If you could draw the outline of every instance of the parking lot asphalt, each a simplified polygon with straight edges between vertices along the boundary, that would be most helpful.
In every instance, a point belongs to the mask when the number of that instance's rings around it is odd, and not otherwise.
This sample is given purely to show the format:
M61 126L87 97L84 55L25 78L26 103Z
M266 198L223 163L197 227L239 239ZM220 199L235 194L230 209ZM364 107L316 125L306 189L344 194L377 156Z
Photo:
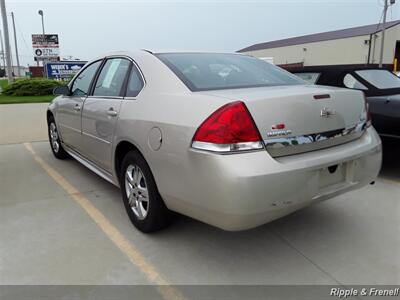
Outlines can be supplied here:
M45 115L48 104L46 103L38 103L36 104L4 104L0 105L0 144L4 144L21 143L27 141L40 141L47 138L47 127Z
M0 284L97 284L249 284L253 285L262 284L400 284L400 181L399 142L385 140L383 170L375 184L315 205L263 226L243 232L226 232L183 216L177 216L171 227L158 233L147 235L138 232L131 224L124 210L119 189L99 177L72 159L61 161L54 158L46 140L46 131L43 127L44 105L38 105L30 110L28 122L18 117L20 130L15 131L11 126L4 126L4 115L9 120L13 120L13 116L7 115L24 106L16 105L12 108L0 106L1 125L0 150Z

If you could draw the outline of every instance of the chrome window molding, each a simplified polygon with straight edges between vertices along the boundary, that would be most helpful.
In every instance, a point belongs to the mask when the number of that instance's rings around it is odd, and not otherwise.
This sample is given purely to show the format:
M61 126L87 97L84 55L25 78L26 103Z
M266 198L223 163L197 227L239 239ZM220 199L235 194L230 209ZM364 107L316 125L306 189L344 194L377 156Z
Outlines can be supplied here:
M133 97L129 96L130 97L123 97L124 100L137 100L137 97ZM138 96L140 94L139 92Z
M121 100L125 98L121 96L107 96L93 95L89 95L91 96L87 96L87 98L105 99L112 99Z
M368 122L362 120L355 125L349 127L331 131L291 137L265 139L264 142L267 151L274 157L290 155L331 147L352 141L362 136L368 126Z

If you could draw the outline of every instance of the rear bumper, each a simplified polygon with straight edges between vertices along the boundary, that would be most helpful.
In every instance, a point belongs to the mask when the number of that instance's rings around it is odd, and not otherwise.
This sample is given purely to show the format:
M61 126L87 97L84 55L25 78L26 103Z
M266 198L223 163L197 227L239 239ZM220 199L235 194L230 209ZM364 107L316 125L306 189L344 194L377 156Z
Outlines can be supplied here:
M371 127L356 141L327 149L274 159L265 151L252 152L230 155L218 155L200 151L191 150L189 154L191 173L188 178L182 179L180 191L173 194L162 194L169 208L226 230L243 230L258 226L293 212L314 202L328 199L348 191L356 189L366 185L376 178L381 166L381 141L374 129ZM336 171L332 174L328 172L328 167L337 165Z

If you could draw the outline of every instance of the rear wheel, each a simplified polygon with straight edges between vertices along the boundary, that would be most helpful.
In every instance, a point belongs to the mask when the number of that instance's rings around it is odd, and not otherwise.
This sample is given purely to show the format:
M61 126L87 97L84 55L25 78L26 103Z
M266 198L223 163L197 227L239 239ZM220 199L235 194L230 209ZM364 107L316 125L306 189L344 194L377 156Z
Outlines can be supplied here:
M171 213L165 205L158 191L151 171L147 163L141 155L137 152L131 150L125 157L123 161L120 176L120 182L122 195L125 207L129 217L135 227L141 231L146 233L159 230L169 225L171 218Z
M53 116L51 116L48 121L48 133L50 145L53 153L56 158L61 159L65 159L69 157L69 155L64 149L61 144L60 139L58 132L58 130Z

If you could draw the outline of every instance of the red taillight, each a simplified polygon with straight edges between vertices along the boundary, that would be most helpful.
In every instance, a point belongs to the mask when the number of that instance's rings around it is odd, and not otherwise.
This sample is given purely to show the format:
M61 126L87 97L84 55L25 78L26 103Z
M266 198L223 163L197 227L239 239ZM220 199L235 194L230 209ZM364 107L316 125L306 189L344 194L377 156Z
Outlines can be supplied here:
M364 94L365 111L366 115L366 121L367 127L371 126L371 120L372 122L371 115L371 114L369 110L369 105L365 96Z
M260 135L244 103L240 101L238 101L223 106L213 113L210 117L206 119L198 129L193 138L192 148L221 152L258 149L263 148Z

